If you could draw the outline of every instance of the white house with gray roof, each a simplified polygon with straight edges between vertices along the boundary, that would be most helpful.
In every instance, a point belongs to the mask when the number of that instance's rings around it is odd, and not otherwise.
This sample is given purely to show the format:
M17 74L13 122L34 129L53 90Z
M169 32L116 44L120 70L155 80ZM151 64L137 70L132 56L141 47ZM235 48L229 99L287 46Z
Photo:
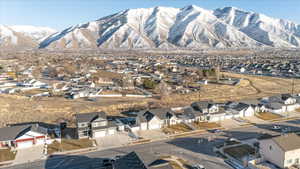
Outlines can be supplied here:
M287 168L291 166L296 164L300 165L300 138L298 135L294 134L287 134L279 136L273 138L263 139L259 141L260 153L263 159L272 163L281 168Z
M18 149L23 148L27 148L31 147L35 145L41 145L46 143L47 137L47 132L44 131L39 128L39 126L31 125L22 125L20 126L15 126L0 128L0 148L3 147L17 148Z

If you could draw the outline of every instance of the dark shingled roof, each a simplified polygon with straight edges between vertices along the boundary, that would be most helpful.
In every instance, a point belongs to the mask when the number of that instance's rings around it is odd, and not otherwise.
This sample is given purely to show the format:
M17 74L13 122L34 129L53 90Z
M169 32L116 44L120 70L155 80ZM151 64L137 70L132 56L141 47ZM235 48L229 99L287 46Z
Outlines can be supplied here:
M198 101L200 102L195 102L191 104L191 107L198 111L200 111L204 109L207 109L214 105L212 101Z
M100 117L100 118L107 119L106 113L104 112L91 112L93 113L89 113L77 114L75 115L77 122L82 123L87 122L91 122L96 119Z
M10 141L14 140L23 133L28 132L26 131L30 131L31 126L27 125L23 125L25 126L16 126L0 128L0 141Z
M155 116L156 116L160 119L162 120L169 119L173 116L174 116L174 112L169 108L162 108L158 109L152 109L140 111L138 114L138 118L139 118L141 122L145 122L150 120Z
M249 107L249 105L244 103L239 103L234 107L232 108L235 110L240 111L245 109Z
M115 162L115 169L172 169L172 168L169 164L169 163L163 160L159 160L154 156L146 152L136 152L134 151L122 157Z

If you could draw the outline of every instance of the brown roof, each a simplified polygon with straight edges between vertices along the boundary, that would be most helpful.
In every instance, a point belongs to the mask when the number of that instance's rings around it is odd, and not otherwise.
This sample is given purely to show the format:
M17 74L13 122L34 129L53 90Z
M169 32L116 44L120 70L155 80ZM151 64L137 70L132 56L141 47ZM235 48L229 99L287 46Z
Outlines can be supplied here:
M297 149L300 149L300 138L297 134L291 133L292 134L287 134L276 137L273 137L272 139L282 150L286 152L289 151Z

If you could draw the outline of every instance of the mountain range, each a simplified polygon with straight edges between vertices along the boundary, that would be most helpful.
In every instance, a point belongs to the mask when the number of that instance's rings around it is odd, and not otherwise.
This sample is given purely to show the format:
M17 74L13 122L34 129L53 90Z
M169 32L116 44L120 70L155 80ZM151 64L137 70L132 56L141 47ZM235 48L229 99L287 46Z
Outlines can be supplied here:
M148 8L130 9L83 24L76 25L57 32L51 28L47 28L24 26L0 26L0 47L7 46L18 46L48 48L58 48L62 49L71 48L224 48L247 47L300 47L300 25L287 20L273 18L266 15L248 11L233 7L220 8L213 10L209 10L196 6L192 5L182 8L160 7Z
M10 26L0 25L0 48L24 48L26 49L31 48L35 48L39 47L40 43L48 37L57 31L51 28L45 27L25 26Z

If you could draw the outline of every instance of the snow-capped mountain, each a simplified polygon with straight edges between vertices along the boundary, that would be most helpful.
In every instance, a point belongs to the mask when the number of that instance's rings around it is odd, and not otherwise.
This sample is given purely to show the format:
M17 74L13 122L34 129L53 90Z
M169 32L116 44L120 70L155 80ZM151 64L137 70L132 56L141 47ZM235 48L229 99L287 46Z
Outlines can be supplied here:
M8 48L13 47L30 48L34 48L38 47L40 42L41 42L46 38L57 31L53 29L46 27L25 26L10 26L0 25L0 47L4 47Z
M252 12L247 12L237 8L231 7L226 7L221 9L217 9L214 11L214 15L228 24L233 26L253 39L259 42L269 46L282 47L300 47L300 25L292 22L279 19L272 18L265 15Z
M272 18L261 14L245 11L237 8L231 7L220 8L215 10L208 10L192 5L180 9L176 8L160 7L135 9L127 10L84 24L77 25L56 33L44 40L40 45L41 48L103 48L167 48L184 47L195 48L218 47L222 48L229 47L256 47L260 46L283 47L300 47L300 25L285 20Z
M108 16L102 18L98 20L70 27L60 32L47 28L24 26L0 26L0 46L18 46L48 48L202 48L215 47L219 48L236 47L257 47L261 46L278 47L300 47L300 25L292 22L274 18L258 13L246 11L232 7L228 7L211 10L204 9L197 6L192 5L182 8L158 7L150 8L130 9Z

